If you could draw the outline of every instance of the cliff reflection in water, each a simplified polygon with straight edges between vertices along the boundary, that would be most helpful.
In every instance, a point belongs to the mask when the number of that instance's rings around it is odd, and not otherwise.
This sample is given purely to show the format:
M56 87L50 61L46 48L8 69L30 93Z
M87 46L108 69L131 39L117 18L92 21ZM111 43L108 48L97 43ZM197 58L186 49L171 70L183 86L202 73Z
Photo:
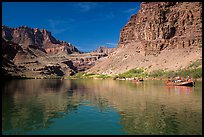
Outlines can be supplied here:
M74 109L77 109L78 101L71 97L67 96L67 90L72 89L72 87L69 80L65 85L62 81L54 80L17 80L19 81L14 80L6 84L3 88L2 99L3 99L2 103L2 109L3 113L2 118L3 131L13 129L22 129L23 131L27 131L39 129L48 128L51 123L52 125L52 118L63 117L64 113L68 113Z
M162 81L139 83L138 84L127 81L106 81L108 80L100 81L96 81L92 80L94 81L89 81L88 85L86 81L82 81L77 84L85 86L93 93L96 98L105 98L112 107L116 108L122 117L120 122L127 133L132 134L202 134L202 99L201 92L202 90L194 92L194 87L176 87L168 89L168 87L165 87ZM88 92L86 97L90 97L90 93Z
M19 81L11 81L3 87L3 97L2 114L3 130L15 129L32 130L46 128L52 124L52 119L57 117L61 118L65 115L69 115L69 111L77 110L80 105L88 105L83 103L85 101L89 101L91 106L97 106L100 112L106 111L107 107L113 107L118 112L121 117L119 122L123 127L124 132L131 134L202 134L202 95L192 87L189 92L181 92L185 94L178 94L179 86L177 89L167 88L159 81L155 83L147 82L136 84L126 81L100 80L23 80ZM181 89L187 91L188 89ZM34 126L27 126L32 125Z

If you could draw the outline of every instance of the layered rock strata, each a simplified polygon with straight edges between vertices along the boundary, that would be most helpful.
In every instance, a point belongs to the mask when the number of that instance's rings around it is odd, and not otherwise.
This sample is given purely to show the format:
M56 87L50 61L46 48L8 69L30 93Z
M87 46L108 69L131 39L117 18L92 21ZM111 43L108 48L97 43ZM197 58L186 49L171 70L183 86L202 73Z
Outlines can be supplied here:
M152 71L161 69L166 70L176 70L184 68L194 61L202 59L202 2L142 2L139 10L137 14L132 15L130 19L125 26L121 29L120 34L118 45L114 52L110 53L106 59L100 60L97 61L95 66L88 71L89 73L110 74L112 75L119 74L134 68L138 68L142 67L148 71Z
M142 43L136 45L138 50L136 51L145 55L156 54L165 49L182 48L197 46L201 46L202 42L202 4L199 2L144 2L140 4L140 9L137 14L131 16L131 17L127 24L121 29L118 47L122 47L137 43Z
M2 26L2 38L4 38L4 39L18 44L21 45L22 48L27 48L28 46L32 46L41 50L47 53L53 53L55 54L59 52L65 52L68 54L74 53L79 51L76 47L71 44L64 41L62 41L58 40L51 35L51 32L47 31L46 29L30 28L26 26L22 26L18 28L11 28L6 26Z

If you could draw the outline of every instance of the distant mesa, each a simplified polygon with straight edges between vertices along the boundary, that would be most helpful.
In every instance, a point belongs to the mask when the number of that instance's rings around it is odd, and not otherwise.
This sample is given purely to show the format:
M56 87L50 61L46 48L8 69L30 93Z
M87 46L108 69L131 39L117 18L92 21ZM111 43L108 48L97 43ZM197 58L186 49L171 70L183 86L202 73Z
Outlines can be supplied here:
M51 35L51 32L47 31L46 29L30 28L26 26L21 26L18 28L13 28L5 26L2 26L2 77L30 77L34 78L64 76L69 76L79 72L84 71L94 66L96 61L101 58L106 57L109 53L109 49L104 47L100 47L99 49L94 52L82 53L74 46L70 43L63 41L58 40Z
M94 52L100 53L104 53L108 55L108 54L112 52L113 48L109 48L105 46L100 46L99 48L93 51Z
M26 48L30 45L34 46L38 48L47 53L52 53L65 52L68 54L74 53L76 52L80 53L80 52L76 47L71 44L64 41L62 41L58 40L51 35L51 32L47 31L46 29L30 28L26 26L21 26L17 28L11 28L6 26L2 26L2 38L6 39L5 40L13 42L22 46L22 48Z

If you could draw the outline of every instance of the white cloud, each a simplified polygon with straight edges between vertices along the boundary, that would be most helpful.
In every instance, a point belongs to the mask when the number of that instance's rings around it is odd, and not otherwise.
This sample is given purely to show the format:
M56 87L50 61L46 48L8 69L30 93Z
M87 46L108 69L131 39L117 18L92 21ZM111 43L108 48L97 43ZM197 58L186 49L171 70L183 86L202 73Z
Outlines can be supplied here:
M76 6L80 9L78 10L80 10L84 12L86 12L92 10L92 9L97 7L99 5L95 2L79 2L79 4L78 2Z
M48 23L49 29L53 34L59 34L68 30L71 29L71 25L72 27L74 26L70 24L73 24L75 20L71 18L70 19L64 20L60 20L48 19Z
M118 43L105 43L105 45L114 46L118 45Z
M132 13L136 12L136 8L132 8L125 10L124 13Z

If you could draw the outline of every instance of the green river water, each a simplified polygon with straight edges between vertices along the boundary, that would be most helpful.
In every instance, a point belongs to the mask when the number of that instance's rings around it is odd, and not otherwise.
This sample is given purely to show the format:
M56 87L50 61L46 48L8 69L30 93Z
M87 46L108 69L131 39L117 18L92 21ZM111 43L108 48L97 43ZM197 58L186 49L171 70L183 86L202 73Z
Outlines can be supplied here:
M11 134L18 135L26 134L31 135L52 135L50 134L65 135L95 134L122 135L128 134L141 135L194 135L202 135L202 82L196 82L196 87L167 87L164 85L164 81L145 81L142 83L136 83L129 81L99 80L90 79L72 80L62 80L52 79L48 80L44 79L38 79L36 80L13 80L3 82L2 91L2 134L7 135Z

